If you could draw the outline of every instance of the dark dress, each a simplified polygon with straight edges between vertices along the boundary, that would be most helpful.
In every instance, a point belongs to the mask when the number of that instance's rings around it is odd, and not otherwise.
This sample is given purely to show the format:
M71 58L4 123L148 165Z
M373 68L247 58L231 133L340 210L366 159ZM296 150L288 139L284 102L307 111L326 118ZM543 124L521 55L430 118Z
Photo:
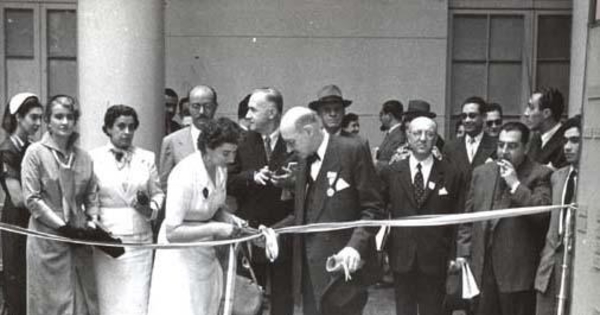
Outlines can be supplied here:
M18 234L3 232L1 237L3 258L3 275L5 296L5 300L9 310L9 314L18 315L26 313L26 237ZM1 222L15 225L26 228L28 224L30 213L25 207L16 207L13 203L6 184L6 179L9 178L15 179L21 182L21 164L28 142L22 147L12 138L8 136L0 146L0 183L4 191L6 196L1 216Z

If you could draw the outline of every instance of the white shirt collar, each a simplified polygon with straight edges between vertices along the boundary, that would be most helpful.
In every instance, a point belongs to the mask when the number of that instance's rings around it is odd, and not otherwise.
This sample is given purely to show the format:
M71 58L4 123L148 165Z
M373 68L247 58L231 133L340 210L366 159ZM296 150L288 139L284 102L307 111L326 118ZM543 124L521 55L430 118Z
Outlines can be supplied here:
M541 135L542 147L544 147L547 143L553 136L558 130L562 125L561 123L557 123L554 127L543 134Z
M194 124L191 124L190 127L191 136L193 141L193 146L195 151L198 151L198 147L197 142L198 142L198 138L201 132Z
M474 143L472 144L477 144L481 142L484 132L483 133L483 129L479 134L474 137L469 136L471 135L466 134L465 137L465 141L468 145L469 143L469 141L471 138L474 139Z
M394 125L389 128L387 132L388 134L392 132L395 129L401 126L401 123L398 123Z
M425 184L427 184L432 167L434 162L433 156L431 153L425 160L421 161L418 161L411 152L410 156L409 157L409 164L411 172L411 178L414 184L414 177L417 171L417 166L420 162L421 166L421 171L423 175L423 179Z

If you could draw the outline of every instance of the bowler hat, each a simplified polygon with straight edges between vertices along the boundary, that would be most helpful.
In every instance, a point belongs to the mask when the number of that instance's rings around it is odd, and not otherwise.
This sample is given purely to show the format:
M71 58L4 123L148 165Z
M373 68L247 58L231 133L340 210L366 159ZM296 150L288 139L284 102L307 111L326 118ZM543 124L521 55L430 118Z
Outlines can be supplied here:
M323 87L317 94L317 100L309 103L309 108L316 111L321 105L329 103L338 102L342 103L344 107L348 107L352 102L351 100L347 100L343 99L342 93L339 87L333 84L329 85Z
M435 118L436 114L431 111L430 107L431 107L429 103L423 100L409 100L407 111L403 114L407 117L407 119L411 120L418 117L422 117Z

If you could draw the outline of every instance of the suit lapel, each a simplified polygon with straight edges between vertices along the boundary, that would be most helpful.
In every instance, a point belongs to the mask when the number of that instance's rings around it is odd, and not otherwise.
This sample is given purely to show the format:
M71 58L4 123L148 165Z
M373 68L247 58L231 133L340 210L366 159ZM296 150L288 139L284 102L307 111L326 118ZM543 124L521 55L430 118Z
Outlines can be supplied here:
M183 157L187 156L194 152L195 152L195 146L194 141L191 134L191 129L189 129L193 127L188 127L186 132L178 139L179 147L181 151Z
M295 201L295 214L296 224L301 225L305 223L305 217L306 213L305 209L307 182L307 166L306 159L301 159L298 166L298 170L296 174L295 187L296 194Z
M310 216L311 222L315 222L321 215L325 208L325 204L328 198L327 191L330 187L329 183L328 172L335 172L338 178L334 179L337 181L340 175L340 163L338 153L337 144L335 141L335 137L330 137L327 147L324 159L322 163L316 180L314 183L315 187L314 187L312 196L314 200L313 204L315 208L310 211L314 214ZM334 181L333 185L335 185Z
M481 142L475 155L473 159L473 163L471 163L473 166L483 164L488 157L493 156L493 152L496 150L495 145L495 141L491 137L484 133Z
M439 186L439 182L442 181L443 177L443 171L438 161L434 158L433 166L432 167L428 180L425 184L425 194L424 198L423 205L426 204L429 198L432 194L438 187ZM433 187L430 187L429 183L433 183Z
M396 178L400 181L400 185L405 191L405 195L413 207L417 209L417 204L414 198L414 188L412 182L410 167L409 163L409 159L407 158L393 165L394 170L401 174Z
M269 160L269 168L272 170L276 170L283 165L288 156L285 143L281 137L282 136L279 136L274 148L274 149Z

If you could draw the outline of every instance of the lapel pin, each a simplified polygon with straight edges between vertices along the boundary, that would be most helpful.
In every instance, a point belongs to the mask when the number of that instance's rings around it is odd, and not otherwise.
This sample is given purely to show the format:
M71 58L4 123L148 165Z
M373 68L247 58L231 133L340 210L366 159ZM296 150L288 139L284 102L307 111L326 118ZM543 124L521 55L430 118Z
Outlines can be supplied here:
M334 189L330 187L330 188L327 189L327 195L328 197L332 197L333 196L335 191L334 190Z
M205 199L207 199L209 194L209 192L207 188L205 187L202 191L202 193Z

